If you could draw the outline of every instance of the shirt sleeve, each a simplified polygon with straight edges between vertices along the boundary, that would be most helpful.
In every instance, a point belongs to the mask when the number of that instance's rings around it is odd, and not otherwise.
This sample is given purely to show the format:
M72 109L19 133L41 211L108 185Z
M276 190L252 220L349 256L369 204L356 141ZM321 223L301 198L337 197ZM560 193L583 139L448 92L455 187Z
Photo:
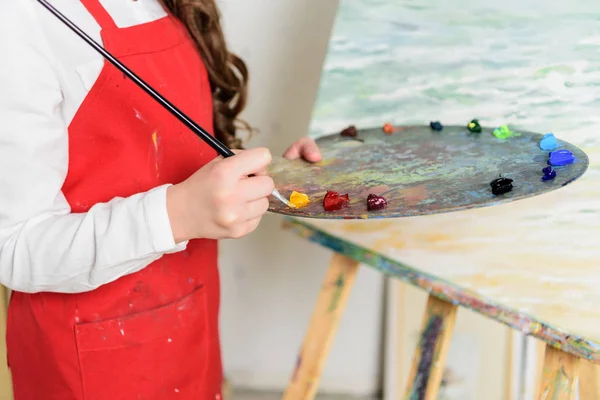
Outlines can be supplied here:
M68 137L67 128L60 111L62 96L60 83L55 70L52 55L36 20L34 7L35 1L0 1L0 283L14 290L33 293L43 291L70 293L89 291L125 275L138 271L166 253L179 251L185 248L186 243L175 245L166 208L166 185L126 198L116 198L109 202L95 205L86 213L73 213L61 190L67 174L68 164Z

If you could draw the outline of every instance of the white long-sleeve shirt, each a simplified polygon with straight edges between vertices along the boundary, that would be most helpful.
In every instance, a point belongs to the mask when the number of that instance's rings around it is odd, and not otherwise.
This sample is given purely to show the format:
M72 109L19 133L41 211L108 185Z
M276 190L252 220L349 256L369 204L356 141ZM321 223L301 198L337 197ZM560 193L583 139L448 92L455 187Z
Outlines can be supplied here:
M108 203L94 205L87 213L73 214L61 190L68 170L68 126L103 67L103 58L34 0L0 0L0 283L14 290L29 292L49 291L70 293L88 291L143 268L166 253L184 250L186 243L175 244L166 208L166 185L126 198L116 198ZM166 13L156 0L100 0L120 28L156 20ZM53 0L52 4L100 44L100 27L78 0Z

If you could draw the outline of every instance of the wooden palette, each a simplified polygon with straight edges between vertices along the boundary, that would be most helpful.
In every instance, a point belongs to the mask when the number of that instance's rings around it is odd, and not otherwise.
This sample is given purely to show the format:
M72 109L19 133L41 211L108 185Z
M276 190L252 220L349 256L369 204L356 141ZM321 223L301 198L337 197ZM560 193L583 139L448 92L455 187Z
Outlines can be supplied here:
M329 219L352 219L393 218L435 214L500 204L539 195L565 186L583 175L588 168L589 160L585 153L573 145L558 139L559 149L569 149L577 159L574 164L556 168L557 176L553 181L541 182L542 169L547 166L548 152L540 149L539 144L544 135L521 131L521 136L498 140L492 133L493 129L483 128L482 133L471 133L465 127L447 126L440 132L431 130L429 126L400 126L390 135L385 134L381 127L359 131L357 137L349 138L335 134L319 138L317 142L323 154L322 161L314 165L301 160L289 161L282 158L274 160L269 170L280 193L288 198L293 190L307 194L312 202L308 206L298 209L290 208L271 198L270 212L298 217ZM326 212L321 203L327 190L333 190L342 194L349 193L350 205L338 211ZM515 180L513 192L498 196L491 194L490 182L501 175ZM388 201L387 209L379 211L367 211L366 198L371 193L384 196Z

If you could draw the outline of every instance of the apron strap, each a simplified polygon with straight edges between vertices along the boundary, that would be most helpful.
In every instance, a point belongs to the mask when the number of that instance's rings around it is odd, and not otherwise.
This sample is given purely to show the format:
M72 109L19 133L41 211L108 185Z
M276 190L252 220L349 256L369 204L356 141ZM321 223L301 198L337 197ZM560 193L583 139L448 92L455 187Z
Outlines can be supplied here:
M118 27L111 16L106 10L99 0L80 0L84 6L93 17L102 29L118 28Z

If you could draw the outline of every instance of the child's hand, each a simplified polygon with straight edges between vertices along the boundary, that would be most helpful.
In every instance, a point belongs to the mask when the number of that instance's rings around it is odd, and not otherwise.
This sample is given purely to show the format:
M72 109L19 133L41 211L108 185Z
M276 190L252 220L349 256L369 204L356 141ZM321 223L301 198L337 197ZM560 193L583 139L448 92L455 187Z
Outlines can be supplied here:
M269 207L268 197L274 189L274 181L265 174L271 159L271 153L266 148L256 148L239 152L236 156L223 159L219 157L203 167L182 183L169 187L167 191L167 207L174 238L177 243L196 238L220 239L227 238L239 238L253 232ZM248 178L252 173L258 176Z
M322 157L319 149L316 143L313 138L307 137L303 137L291 145L284 153L283 157L291 160L295 159L302 158L312 163L320 161Z

